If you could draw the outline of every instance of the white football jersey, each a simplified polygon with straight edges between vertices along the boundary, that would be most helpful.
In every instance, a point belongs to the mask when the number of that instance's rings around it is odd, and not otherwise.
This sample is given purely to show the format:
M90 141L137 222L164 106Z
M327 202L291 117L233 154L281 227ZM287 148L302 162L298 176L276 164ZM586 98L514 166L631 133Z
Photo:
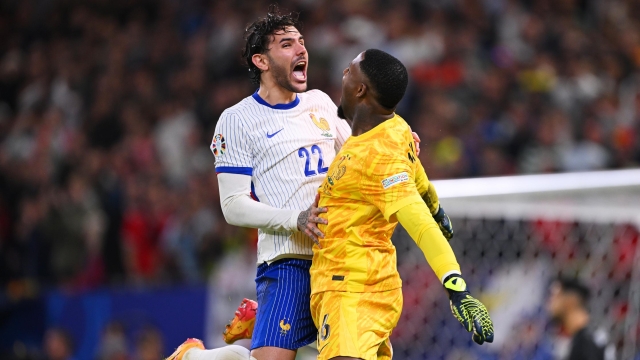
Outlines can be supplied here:
M328 95L317 89L298 94L294 101L288 104L269 105L256 92L223 112L216 126L211 148L214 155L217 173L231 173L252 176L251 194L254 199L273 207L282 209L305 210L311 205L331 163L340 147L351 134L351 130L346 121L338 118L336 106ZM259 228L258 253L258 264L288 255L312 255L312 240L300 232L276 232Z

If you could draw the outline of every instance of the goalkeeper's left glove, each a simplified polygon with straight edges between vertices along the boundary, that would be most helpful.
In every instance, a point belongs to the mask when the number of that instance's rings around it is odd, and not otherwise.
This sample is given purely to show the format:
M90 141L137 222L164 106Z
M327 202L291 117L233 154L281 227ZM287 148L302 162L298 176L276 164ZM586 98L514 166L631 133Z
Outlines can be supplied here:
M449 294L451 311L456 318L465 328L469 332L473 331L473 339L476 343L481 344L485 342L493 343L494 334L493 323L485 306L479 301L471 296L468 291L464 280L459 274L453 274L445 277L444 286Z
M454 234L451 222L447 214L445 213L443 207L439 206L438 210L433 216L434 219L439 226L440 229L446 239L449 240L452 238Z

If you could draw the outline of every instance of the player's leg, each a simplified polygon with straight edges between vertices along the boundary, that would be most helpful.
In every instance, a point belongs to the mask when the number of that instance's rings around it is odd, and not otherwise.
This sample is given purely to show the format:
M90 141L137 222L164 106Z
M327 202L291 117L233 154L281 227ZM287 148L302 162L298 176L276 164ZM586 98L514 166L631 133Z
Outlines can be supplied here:
M311 265L311 260L291 259L284 259L268 264L261 264L258 268L256 280L258 307L251 345L252 356L259 360L294 360L298 349L314 342L317 331L313 323L309 307L310 287L309 269Z
M265 346L251 351L252 359L261 360L294 360L296 356L297 352L296 350L285 349L276 347L271 347Z
M311 261L295 259L285 259L273 263L269 265L263 264L258 267L258 273L256 279L259 306L255 319L254 332L252 338L252 350L249 356L249 350L240 346L228 346L216 349L205 350L200 340L190 339L184 343L167 359L176 360L294 360L297 349L314 342L316 332L309 308L310 285L309 272ZM242 318L251 313L245 311L253 309L249 302L243 301L239 310Z
M205 350L197 349L192 349L186 353L182 360L248 360L252 359L249 350L244 347L237 345L229 345L221 348Z
M249 350L241 346L232 345L217 349L205 350L202 342L198 339L190 338L180 345L173 354L166 358L168 360L250 360L250 355Z

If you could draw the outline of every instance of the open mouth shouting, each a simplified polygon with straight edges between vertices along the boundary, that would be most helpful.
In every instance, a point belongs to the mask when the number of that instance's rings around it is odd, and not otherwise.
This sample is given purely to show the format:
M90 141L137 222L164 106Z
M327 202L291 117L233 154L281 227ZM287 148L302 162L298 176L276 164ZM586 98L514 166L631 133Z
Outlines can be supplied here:
M307 79L307 63L306 59L302 59L295 62L292 73L294 80L298 82L299 83L306 83Z

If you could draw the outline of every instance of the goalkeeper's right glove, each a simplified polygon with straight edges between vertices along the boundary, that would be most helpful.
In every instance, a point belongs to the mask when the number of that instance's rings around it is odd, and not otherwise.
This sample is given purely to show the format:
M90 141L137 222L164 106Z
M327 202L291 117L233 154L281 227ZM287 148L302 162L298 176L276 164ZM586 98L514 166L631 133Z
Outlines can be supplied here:
M451 310L454 316L465 328L469 332L473 331L473 339L476 343L481 344L485 342L493 343L494 334L493 323L485 306L479 301L471 296L468 291L464 279L458 274L453 274L445 277L444 286L449 294Z
M438 210L433 216L434 219L439 226L440 229L446 239L449 240L452 238L454 234L451 222L447 214L445 213L443 207L439 206Z

